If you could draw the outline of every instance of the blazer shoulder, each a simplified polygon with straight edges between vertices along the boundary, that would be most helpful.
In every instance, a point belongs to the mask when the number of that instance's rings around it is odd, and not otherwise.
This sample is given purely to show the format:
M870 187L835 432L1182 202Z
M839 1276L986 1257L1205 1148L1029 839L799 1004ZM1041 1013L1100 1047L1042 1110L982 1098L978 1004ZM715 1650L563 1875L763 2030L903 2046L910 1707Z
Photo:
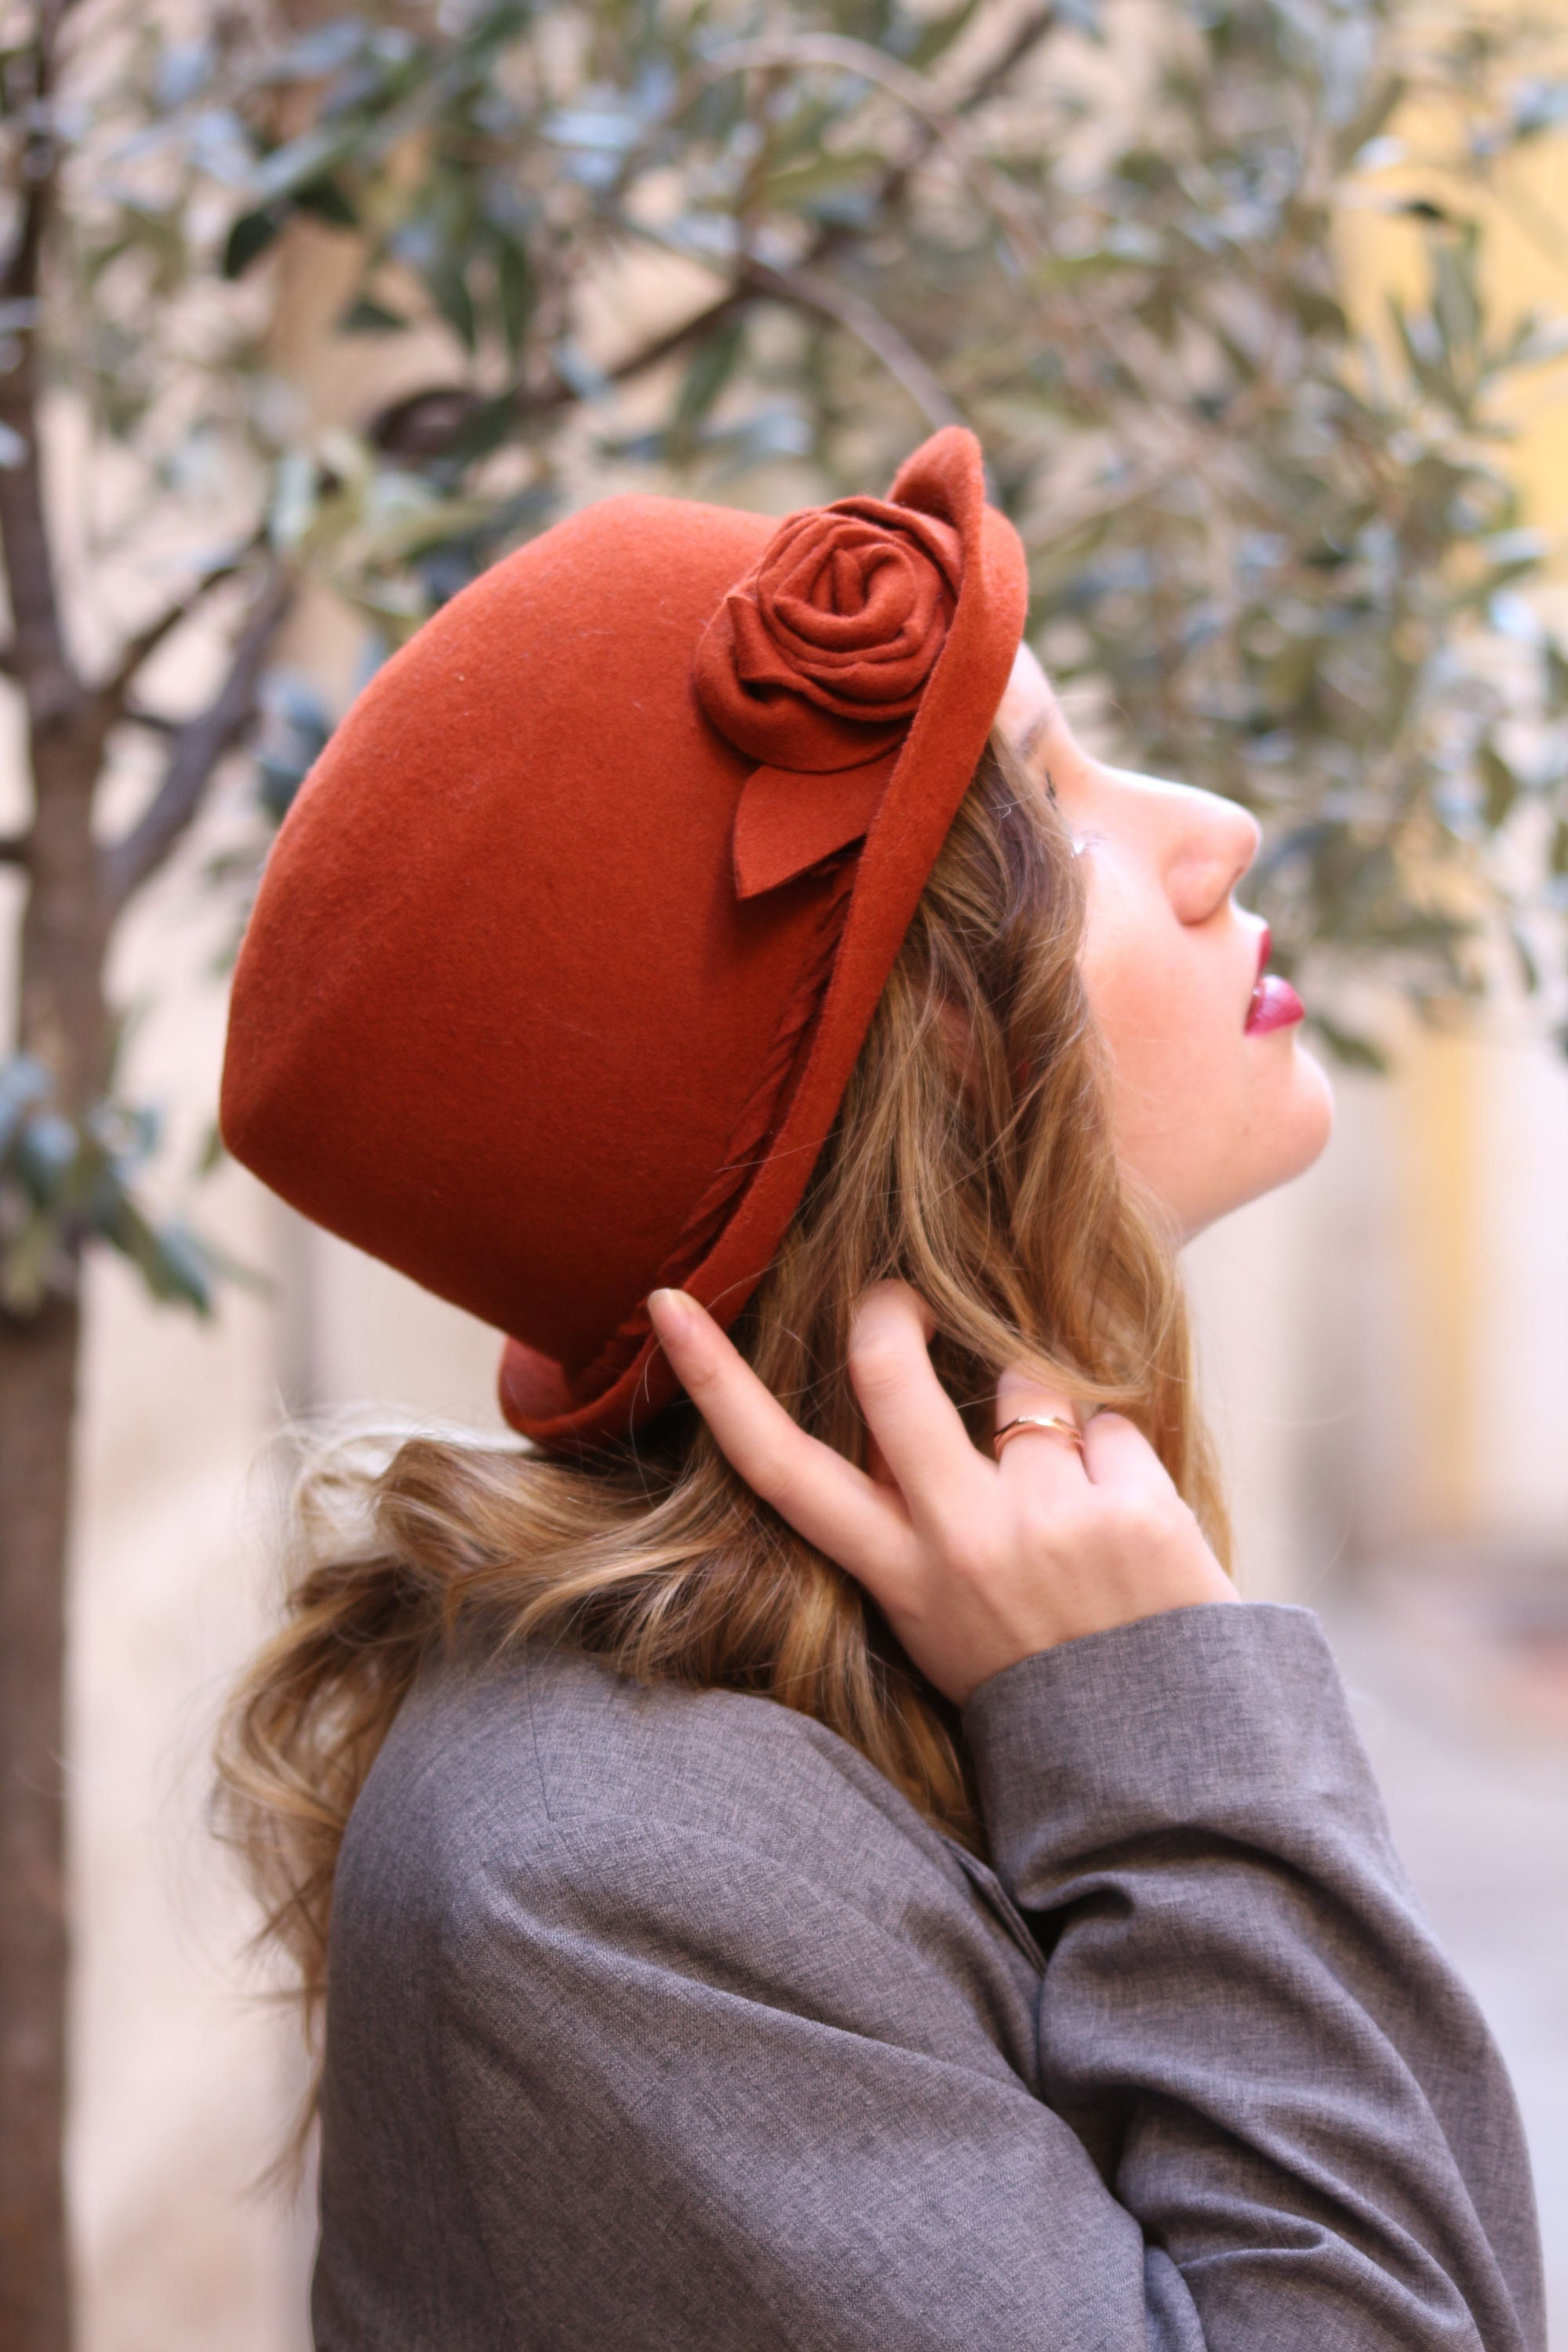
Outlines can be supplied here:
M449 1894L479 1876L559 1867L567 1848L587 1862L596 1833L617 1842L626 1828L663 1829L789 1869L876 1909L903 1910L917 1884L973 1902L968 1861L862 1756L825 1727L771 1700L721 1690L634 1683L594 1656L535 1643L501 1660L433 1662L414 1686L372 1770L350 1823L344 1864L421 1871L444 1882Z
M766 1697L669 1683L642 1684L615 1674L603 1661L566 1651L540 1649L523 1661L543 1801L559 1822L608 1811L656 1819L752 1843L782 1836L789 1852L820 1845L825 1836L877 1839L942 1851L946 1843L867 1759L816 1720Z

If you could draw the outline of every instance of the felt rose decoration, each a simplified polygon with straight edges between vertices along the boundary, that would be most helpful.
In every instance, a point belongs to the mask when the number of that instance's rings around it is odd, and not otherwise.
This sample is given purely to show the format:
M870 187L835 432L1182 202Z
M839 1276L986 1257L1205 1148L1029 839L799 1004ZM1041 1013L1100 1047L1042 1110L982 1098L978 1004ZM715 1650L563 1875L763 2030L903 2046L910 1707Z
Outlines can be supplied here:
M791 517L781 525L752 573L729 593L697 647L693 675L697 696L709 719L738 750L773 770L820 775L876 761L900 743L946 639L957 600L963 558L957 533L942 520L893 502L856 497Z

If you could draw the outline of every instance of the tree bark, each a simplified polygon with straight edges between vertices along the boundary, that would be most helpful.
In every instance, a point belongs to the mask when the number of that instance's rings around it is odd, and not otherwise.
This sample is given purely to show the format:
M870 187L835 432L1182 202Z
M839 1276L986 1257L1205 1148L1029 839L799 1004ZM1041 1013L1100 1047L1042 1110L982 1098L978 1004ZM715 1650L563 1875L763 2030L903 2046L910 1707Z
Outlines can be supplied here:
M0 2344L8 2352L66 2352L71 2341L70 2289L63 2174L68 1943L65 1895L64 1652L63 1567L67 1550L71 1426L77 1379L79 1311L75 1299L55 1298L25 1324L0 1315Z
M69 2352L73 2337L70 2253L64 2177L69 1942L65 1896L64 1655L73 1429L80 1342L80 1305L75 1295L51 1295L39 1313L23 1319L0 1313L0 2346L4 2352ZM110 1039L102 982L110 919L93 835L93 800L112 713L84 694L61 627L37 438L38 391L34 338L26 336L20 361L0 382L0 416L24 446L23 461L0 472L0 540L12 617L12 671L26 701L34 812L22 851L29 885L20 934L18 1043L49 1066L62 1108L83 1108L103 1089ZM5 278L7 292L35 295L47 178L34 178L23 236Z
M0 1314L0 2347L6 2352L68 2352L73 2339L68 2231L64 2187L69 1938L65 1900L64 1655L73 1429L80 1344L80 1305L74 1296L50 1296L40 1312L25 1319ZM28 843L29 894L23 919L19 979L20 1043L51 1066L61 1102L77 1108L93 1100L105 1084L109 1031L102 982L108 921L90 817L101 748L89 723L47 718L31 730L36 812Z

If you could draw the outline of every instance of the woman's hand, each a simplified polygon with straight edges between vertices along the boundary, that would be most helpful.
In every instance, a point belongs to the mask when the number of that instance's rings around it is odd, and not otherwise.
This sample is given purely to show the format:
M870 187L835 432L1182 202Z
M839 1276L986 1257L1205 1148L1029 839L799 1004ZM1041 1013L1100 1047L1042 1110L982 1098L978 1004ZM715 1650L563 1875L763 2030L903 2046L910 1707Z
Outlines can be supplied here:
M960 1705L992 1675L1044 1648L1178 1607L1235 1600L1235 1591L1151 1445L1127 1418L1101 1412L1082 1429L1082 1452L1062 1433L1022 1431L994 1462L977 1450L930 1362L931 1318L913 1290L889 1282L870 1289L858 1307L849 1346L849 1375L873 1440L874 1476L865 1474L795 1423L704 1310L683 1292L657 1291L648 1304L666 1356L733 1467L805 1538L858 1579L875 1598L910 1659L936 1687ZM1024 1414L1077 1420L1070 1402L1009 1370L998 1383L997 1424Z

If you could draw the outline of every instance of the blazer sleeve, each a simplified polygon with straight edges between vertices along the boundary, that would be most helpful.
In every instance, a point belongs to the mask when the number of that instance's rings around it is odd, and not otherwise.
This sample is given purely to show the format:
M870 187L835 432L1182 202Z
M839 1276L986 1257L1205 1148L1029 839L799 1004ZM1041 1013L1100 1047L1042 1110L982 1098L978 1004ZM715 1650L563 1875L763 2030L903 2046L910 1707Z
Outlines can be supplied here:
M806 1820L785 1852L749 1843L744 1819L703 1827L622 1811L559 1816L522 1864L493 1872L448 1944L442 2077L451 2145L483 2247L496 2341L703 2352L1536 2352L1542 2340L1526 2163L1506 2082L1474 2011L1420 1925L1394 1864L1321 1638L1302 1613L1239 1608L1183 1612L1028 1660L978 1693L969 1712L998 1860L1050 1947L1037 2017L1046 2098L1037 2097L936 1949L824 1884Z
M1180 2277L1209 2347L1542 2347L1545 2340L1541 2262L1528 2161L1510 2084L1474 2002L1431 1937L1393 1849L1378 1795L1317 1618L1302 1609L1243 1604L1178 1611L1027 1659L982 1687L966 1711L998 1871L1049 1952L1040 2004L1041 2090L1089 2150L1110 2191Z

